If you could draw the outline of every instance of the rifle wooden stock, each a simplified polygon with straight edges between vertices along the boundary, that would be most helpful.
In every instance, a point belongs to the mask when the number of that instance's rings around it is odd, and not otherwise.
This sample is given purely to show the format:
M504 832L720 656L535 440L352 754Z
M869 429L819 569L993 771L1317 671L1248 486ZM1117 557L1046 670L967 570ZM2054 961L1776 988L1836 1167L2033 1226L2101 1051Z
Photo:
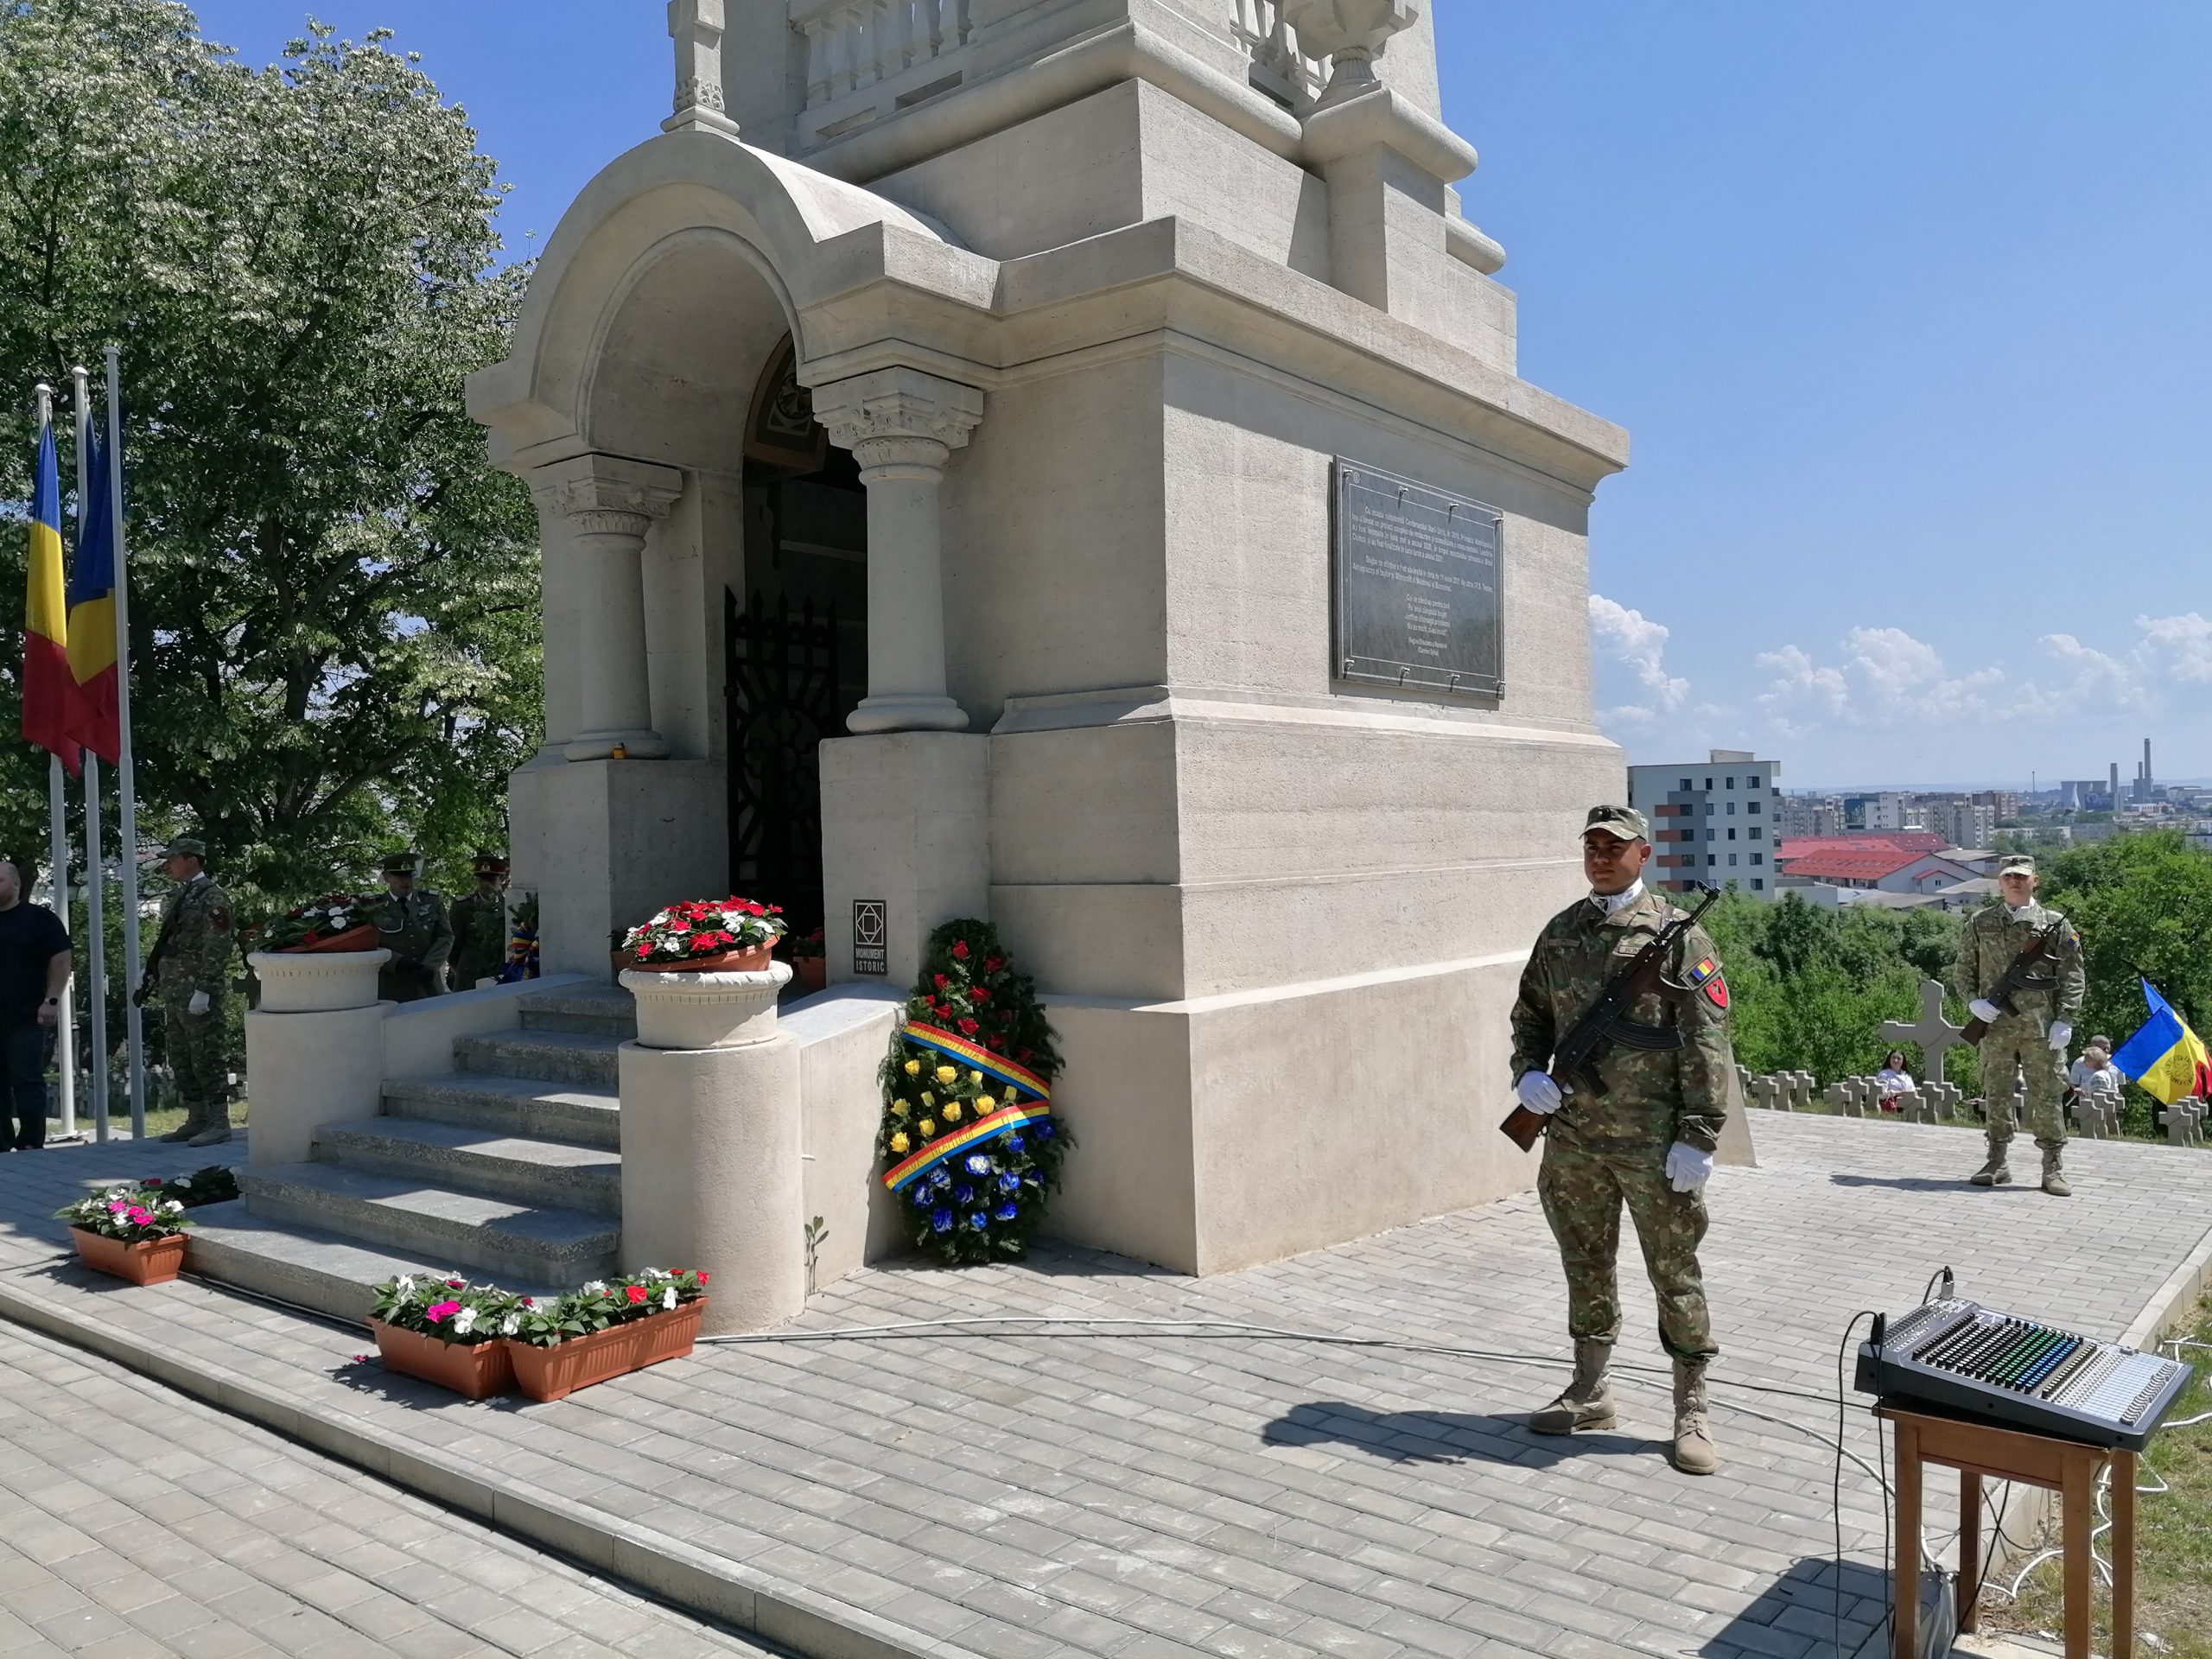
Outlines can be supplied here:
M1961 1031L1961 1039L1969 1045L1978 1045L1988 1030L1987 1023L1976 1016L1970 1016L1969 1020Z
M1523 1152L1531 1151L1546 1128L1547 1117L1521 1105L1517 1106L1500 1126L1501 1131Z

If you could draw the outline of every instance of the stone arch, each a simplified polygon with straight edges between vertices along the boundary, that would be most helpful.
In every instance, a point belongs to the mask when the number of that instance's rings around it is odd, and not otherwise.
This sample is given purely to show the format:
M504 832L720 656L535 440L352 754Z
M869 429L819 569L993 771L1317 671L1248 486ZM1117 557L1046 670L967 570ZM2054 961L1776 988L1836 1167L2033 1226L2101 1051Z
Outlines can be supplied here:
M626 442L617 409L607 402L609 378L622 373L624 344L677 350L693 335L729 358L728 330L743 325L760 347L731 391L741 403L779 337L791 332L803 367L814 357L808 313L836 284L827 244L874 226L957 247L940 226L861 188L718 136L688 131L660 137L620 156L593 180L561 220L534 272L506 360L471 377L471 409L493 430L495 455L526 468L535 455L589 448L687 465L691 459L648 442ZM647 322L658 307L664 340L624 334Z

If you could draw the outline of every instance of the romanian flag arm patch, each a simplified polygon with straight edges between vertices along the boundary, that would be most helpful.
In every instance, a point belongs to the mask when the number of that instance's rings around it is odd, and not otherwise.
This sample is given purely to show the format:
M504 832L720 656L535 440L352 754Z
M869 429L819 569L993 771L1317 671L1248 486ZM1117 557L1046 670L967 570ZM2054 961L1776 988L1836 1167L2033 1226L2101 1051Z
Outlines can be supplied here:
M1730 1007L1729 994L1720 966L1714 957L1708 956L1700 959L1690 969L1687 976L1691 986L1700 992L1715 1006L1724 1010Z

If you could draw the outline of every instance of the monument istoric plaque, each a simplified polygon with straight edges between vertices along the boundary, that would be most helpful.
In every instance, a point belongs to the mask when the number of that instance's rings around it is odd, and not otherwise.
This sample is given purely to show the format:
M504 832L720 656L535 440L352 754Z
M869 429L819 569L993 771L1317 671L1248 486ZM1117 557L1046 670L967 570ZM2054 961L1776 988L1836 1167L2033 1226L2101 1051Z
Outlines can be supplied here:
M1339 458L1337 462L1332 539L1335 678L1433 691L1492 696L1501 691L1501 512L1477 501Z
M887 903L880 899L861 899L854 901L853 971L856 976L887 976Z

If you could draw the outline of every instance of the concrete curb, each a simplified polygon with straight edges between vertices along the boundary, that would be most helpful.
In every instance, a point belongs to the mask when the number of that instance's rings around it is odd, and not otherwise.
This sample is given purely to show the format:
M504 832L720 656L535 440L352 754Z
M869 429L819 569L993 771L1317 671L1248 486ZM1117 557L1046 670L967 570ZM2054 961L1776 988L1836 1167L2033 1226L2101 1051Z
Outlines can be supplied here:
M394 1434L325 1407L289 1397L238 1372L162 1352L103 1319L60 1308L13 1284L0 1281L0 1317L105 1359L595 1569L637 1585L682 1607L791 1649L807 1659L983 1659L971 1649L907 1628L608 1512L487 1472L453 1468Z
M2212 1287L2212 1230L2158 1290L2119 1339L2122 1345L2143 1350L2188 1316ZM2047 1490L2014 1485L2002 1506L1992 1506L1991 1514L1997 1529L1983 1576L1984 1583L2002 1580L2034 1553L2036 1543L2055 1516L2058 1495ZM2000 1632L1963 1637L1955 1650L1955 1659L2007 1659L2013 1654L2033 1659L2039 1649L2022 1649L2018 1639ZM1892 1643L1887 1627L1881 1627L1862 1646L1853 1659L1887 1659ZM2025 1548L2013 1545L2014 1536L2030 1541Z

